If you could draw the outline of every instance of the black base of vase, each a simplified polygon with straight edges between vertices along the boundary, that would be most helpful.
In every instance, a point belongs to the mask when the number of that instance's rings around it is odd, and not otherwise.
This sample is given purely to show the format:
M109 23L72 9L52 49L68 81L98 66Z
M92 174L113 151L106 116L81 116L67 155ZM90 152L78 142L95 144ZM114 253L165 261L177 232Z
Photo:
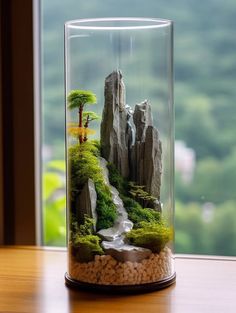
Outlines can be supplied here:
M176 275L175 273L171 276L163 280L156 282L143 284L131 285L104 285L81 282L77 280L75 280L69 277L68 273L66 273L65 276L65 282L67 286L73 288L91 292L107 293L112 294L133 294L149 292L155 291L166 288L176 282Z

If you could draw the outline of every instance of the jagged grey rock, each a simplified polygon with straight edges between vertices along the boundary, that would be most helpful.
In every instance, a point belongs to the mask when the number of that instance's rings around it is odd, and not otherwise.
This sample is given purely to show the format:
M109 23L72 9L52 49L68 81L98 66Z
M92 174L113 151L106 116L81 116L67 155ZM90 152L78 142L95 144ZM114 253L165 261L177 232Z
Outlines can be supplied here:
M107 167L107 162L104 158L100 157L100 165L102 169L105 182L109 187L110 188L113 202L115 204L117 212L118 215L116 220L115 221L114 226L107 229L103 229L98 232L99 235L104 239L110 241L112 241L118 238L123 234L124 234L130 231L133 227L133 223L128 219L128 215L124 207L122 199L119 197L119 193L117 189L109 184L109 173Z
M161 142L159 138L159 132L153 125L151 109L151 105L146 100L141 103L136 105L134 110L133 119L136 129L136 136L134 145L131 147L130 168L131 170L130 175L130 179L139 185L144 185L146 191L157 199L153 205L154 208L161 210L160 199L161 176L162 172L162 164L161 160L162 156L162 147Z
M88 180L84 185L82 190L77 199L77 203L78 211L77 209L78 215L78 219L79 223L83 223L84 221L84 216L85 214L94 219L95 221L95 226L96 224L97 218L96 205L97 199L97 195L94 183L91 179L88 179ZM95 231L95 227L94 225L94 229Z
M105 85L104 96L105 100L101 125L101 155L109 162L113 163L117 168L120 172L123 177L128 177L129 173L127 137L127 117L128 113L126 108L125 91L125 86L122 77L121 71L114 71L106 77L105 81Z
M145 248L129 245L124 243L123 239L118 239L111 242L105 241L102 242L102 246L105 252L110 255L117 260L121 262L129 261L132 262L140 262L144 259L149 257L152 253L151 250Z
M136 105L133 112L131 108L125 102L125 88L121 72L119 71L114 71L105 79L105 101L101 126L101 153L104 158L115 165L123 177L125 177L139 185L144 185L147 192L157 199L155 202L151 202L149 206L161 211L160 194L162 167L161 156L162 158L162 148L158 130L153 125L151 107L150 103L146 100L141 103Z
M133 119L133 112L132 108L128 105L126 105L127 113L127 124L126 137L128 149L130 150L131 148L135 143L136 129ZM129 155L129 150L128 153Z
M133 120L136 127L136 141L144 142L145 140L145 135L147 127L153 125L152 113L151 112L151 107L150 103L146 100L137 105L136 103L133 115Z
M162 173L162 165L161 161L162 147L158 131L154 126L148 126L146 132L145 148L145 152L143 164L145 170L143 178L141 176L139 180L142 180L146 187L147 192L148 192L159 200L160 200L161 175Z

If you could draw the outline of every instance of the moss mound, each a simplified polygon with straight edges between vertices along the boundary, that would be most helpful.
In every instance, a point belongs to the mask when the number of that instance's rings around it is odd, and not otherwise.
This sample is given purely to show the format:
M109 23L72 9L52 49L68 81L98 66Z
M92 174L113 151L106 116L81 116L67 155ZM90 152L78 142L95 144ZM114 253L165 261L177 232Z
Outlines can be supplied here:
M71 232L71 238L72 250L73 254L77 261L82 262L88 262L94 260L95 255L99 254L100 255L104 253L103 250L100 245L101 240L98 236L94 234L93 225L94 227L94 219L90 218L86 215L85 214L84 220L84 224L80 225L78 225L78 223L75 218L73 218Z
M100 245L101 240L98 236L94 235L90 235L82 236L78 235L76 239L73 247L74 253L76 260L82 263L83 262L89 262L94 260L95 255L100 255L104 254L104 253Z
M161 217L160 213L154 210L154 209L138 207L130 207L132 208L127 208L128 216L130 220L134 223L134 228L139 228L142 222L156 223L160 222L161 218Z
M89 178L92 179L95 184L97 195L97 206L96 208L98 216L97 224L96 226L97 230L104 229L112 227L117 216L116 207L113 203L111 193L109 187L105 184L104 179L102 172L102 168L100 166L98 157L100 156L100 146L98 141L86 141L81 144L73 145L69 150L69 166L70 184L69 188L70 192L71 200L74 201L82 188Z
M84 184L89 178L95 181L103 181L102 171L99 165L98 156L100 155L99 144L95 141L88 141L81 144L76 144L70 147L68 155L69 162L68 167L68 173L70 178L69 181L69 187L70 197L72 201L76 199L77 194L79 193L82 188Z
M165 246L168 241L172 238L172 232L170 228L165 226L161 223L153 223L143 222L141 223L140 224L141 228L131 230L130 232L126 234L126 239L130 244L141 247L150 249L151 251L155 253L159 253Z

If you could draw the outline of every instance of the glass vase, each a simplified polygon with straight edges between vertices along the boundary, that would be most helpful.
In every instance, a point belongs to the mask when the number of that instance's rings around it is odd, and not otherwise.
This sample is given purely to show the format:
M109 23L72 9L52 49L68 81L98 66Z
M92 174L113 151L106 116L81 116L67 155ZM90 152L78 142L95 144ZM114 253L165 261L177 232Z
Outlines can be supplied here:
M173 261L174 219L174 161L173 86L173 26L170 20L143 18L105 18L68 21L65 25L66 145L67 167L67 215L68 237L68 270L66 274L66 285L92 290L100 290L112 292L134 292L160 289L168 286L175 281L175 273Z

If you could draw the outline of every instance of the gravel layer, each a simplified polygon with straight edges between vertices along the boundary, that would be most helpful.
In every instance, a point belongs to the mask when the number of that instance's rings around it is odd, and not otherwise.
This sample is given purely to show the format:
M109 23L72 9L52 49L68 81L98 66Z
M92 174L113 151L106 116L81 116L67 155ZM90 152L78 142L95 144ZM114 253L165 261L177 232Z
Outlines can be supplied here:
M114 285L127 285L149 283L158 281L166 278L173 274L173 257L170 249L166 247L158 254L152 253L150 257L139 262L119 262L109 255L101 255L103 256L96 255L94 261L86 263L80 263L71 258L69 268L69 274L71 278L76 280L95 284Z

